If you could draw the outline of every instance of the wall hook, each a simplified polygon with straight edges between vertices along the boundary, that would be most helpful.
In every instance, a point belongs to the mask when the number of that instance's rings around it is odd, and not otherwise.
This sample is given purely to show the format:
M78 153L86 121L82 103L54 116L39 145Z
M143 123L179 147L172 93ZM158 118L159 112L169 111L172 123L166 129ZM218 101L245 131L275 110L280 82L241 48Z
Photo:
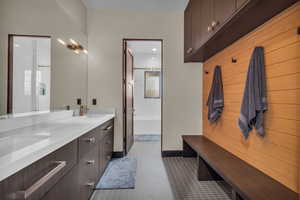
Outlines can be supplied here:
M237 61L237 59L236 58L232 58L232 63L236 63Z

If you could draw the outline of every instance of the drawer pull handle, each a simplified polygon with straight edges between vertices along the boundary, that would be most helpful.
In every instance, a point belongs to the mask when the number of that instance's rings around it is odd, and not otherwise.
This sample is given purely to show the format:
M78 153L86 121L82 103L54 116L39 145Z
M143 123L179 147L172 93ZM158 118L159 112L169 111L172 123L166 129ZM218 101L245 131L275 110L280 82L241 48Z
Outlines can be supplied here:
M88 160L86 163L89 165L91 165L95 164L95 160Z
M93 137L91 138L89 138L85 139L86 142L91 143L95 143L96 141L97 140Z
M90 188L94 188L95 187L95 183L93 182L90 182L86 183L86 186Z
M110 131L113 127L114 126L110 126L106 128L105 127L104 131Z
M62 170L63 170L67 163L66 161L58 161L53 163L58 164L57 166L50 171L44 176L27 189L24 191L18 191L17 194L17 199L22 199L24 200L29 199L30 196L37 191L50 180L57 174Z

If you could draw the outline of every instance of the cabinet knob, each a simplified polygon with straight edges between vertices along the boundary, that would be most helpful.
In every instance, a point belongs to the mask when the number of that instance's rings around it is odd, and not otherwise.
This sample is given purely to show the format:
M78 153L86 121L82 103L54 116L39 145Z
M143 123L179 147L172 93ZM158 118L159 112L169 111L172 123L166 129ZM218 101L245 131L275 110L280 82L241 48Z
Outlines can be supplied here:
M210 32L212 31L212 27L210 26L208 26L207 31Z
M86 182L86 186L90 188L94 188L95 184L94 182L88 182L87 184Z
M96 141L95 137L91 137L93 138L89 138L85 139L86 142L91 143L95 143Z
M190 54L193 50L193 48L189 48L186 52L188 54Z
M214 28L220 23L217 21L213 21L211 25L212 28Z
M95 160L88 160L86 163L89 165L91 165L95 164Z
M111 160L111 156L109 155L105 158L107 158L107 160Z

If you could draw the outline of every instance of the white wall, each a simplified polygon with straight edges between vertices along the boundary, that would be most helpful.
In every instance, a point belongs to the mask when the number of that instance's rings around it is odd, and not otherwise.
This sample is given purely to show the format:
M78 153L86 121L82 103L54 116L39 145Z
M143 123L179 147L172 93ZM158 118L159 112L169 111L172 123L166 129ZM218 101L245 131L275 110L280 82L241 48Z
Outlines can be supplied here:
M146 70L134 70L134 106L135 110L134 119L134 133L135 135L152 134L160 134L161 132L161 99L158 99L144 98L144 74Z
M134 87L134 99L135 117L138 119L143 118L156 119L160 119L161 115L161 99L148 98L144 98L144 74L145 70L134 70L134 82L135 80Z
M163 53L164 51L163 66L164 95L163 102L163 150L178 150L182 148L181 134L198 134L202 132L202 119L201 115L202 101L202 68L200 64L184 64L183 61L183 12L169 12L159 13L135 12L116 10L88 9L88 30L89 48L90 52L89 57L89 75L88 94L90 99L95 97L99 99L99 107L116 107L117 116L116 120L115 139L114 151L122 151L122 139L123 135L122 128L122 44L122 38L163 39Z
M0 85L0 114L6 113L7 85L7 80L8 34L48 35L52 36L51 63L51 108L60 108L66 105L71 105L75 106L76 102L76 98L83 98L84 104L87 93L87 56L83 54L77 55L57 42L57 38L61 38L66 41L70 38L77 40L87 48L86 21L86 9L81 0L0 0L0 73L1 80Z
M150 53L134 53L134 68L148 68L147 70L143 70L139 69L134 70L134 106L135 110L134 121L134 135L153 134L161 134L161 99L154 99L144 98L144 75L145 71L150 71L151 67L160 68L161 66L161 53L156 54Z

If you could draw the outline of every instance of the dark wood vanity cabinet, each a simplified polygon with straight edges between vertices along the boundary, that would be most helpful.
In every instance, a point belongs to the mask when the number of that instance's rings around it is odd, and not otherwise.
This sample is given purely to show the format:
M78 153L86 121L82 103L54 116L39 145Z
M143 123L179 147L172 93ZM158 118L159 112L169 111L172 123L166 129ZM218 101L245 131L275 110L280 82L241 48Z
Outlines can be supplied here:
M190 0L185 10L184 17L184 62L203 62L248 33L280 12L299 1L300 0L275 0L277 1L269 0Z
M0 200L52 200L57 199L88 200L92 193L96 185L108 164L112 156L113 148L113 134L114 124L113 120L111 120L94 129L56 151L43 158L1 182L0 183Z

